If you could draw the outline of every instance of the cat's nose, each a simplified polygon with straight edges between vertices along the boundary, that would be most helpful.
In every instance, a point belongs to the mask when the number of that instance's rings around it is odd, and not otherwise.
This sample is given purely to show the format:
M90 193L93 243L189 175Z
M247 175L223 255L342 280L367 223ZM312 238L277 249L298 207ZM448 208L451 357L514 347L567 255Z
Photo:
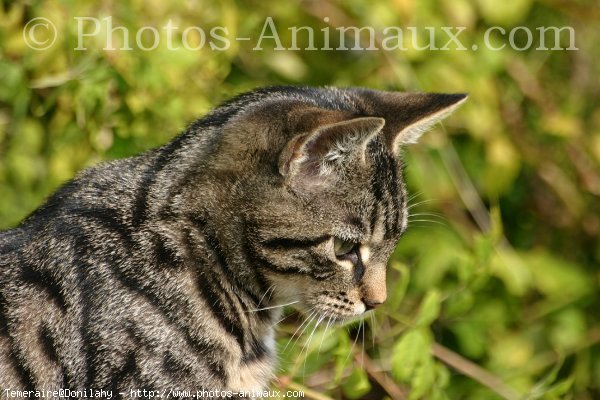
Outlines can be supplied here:
M366 309L365 311L373 310L383 304L383 301L364 299L362 300L365 305Z

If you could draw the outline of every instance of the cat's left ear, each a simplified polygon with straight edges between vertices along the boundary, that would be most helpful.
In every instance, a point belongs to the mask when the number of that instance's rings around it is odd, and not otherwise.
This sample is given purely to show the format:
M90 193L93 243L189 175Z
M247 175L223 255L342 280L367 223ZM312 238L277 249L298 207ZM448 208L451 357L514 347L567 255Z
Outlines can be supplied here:
M286 145L279 158L279 172L288 181L306 188L318 186L330 181L343 169L343 165L351 159L361 160L358 162L365 162L366 146L373 137L380 133L385 124L385 119L377 117L361 117L321 126L310 132L296 136Z
M387 146L394 154L400 153L402 146L408 144L416 143L421 136L435 124L451 114L455 110L468 99L466 94L418 93L386 92L361 89L359 93L371 106L374 114L385 118L386 124L382 135Z
M397 136L396 140L396 144L405 144L416 143L422 134L430 129L434 125L447 117L457 109L467 98L467 94L433 94L429 96L429 102L428 107L431 113L424 116L401 130Z

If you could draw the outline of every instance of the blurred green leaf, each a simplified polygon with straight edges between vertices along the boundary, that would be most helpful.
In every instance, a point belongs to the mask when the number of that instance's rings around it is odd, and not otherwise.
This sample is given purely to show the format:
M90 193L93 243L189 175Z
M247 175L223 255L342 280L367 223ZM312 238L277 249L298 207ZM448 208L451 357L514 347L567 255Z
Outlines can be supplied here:
M392 372L400 381L409 381L412 377L419 366L426 362L429 357L430 336L425 328L418 328L409 330L398 340L394 346L392 354Z
M371 387L369 380L366 373L360 369L354 369L350 375L341 386L346 396L351 399L358 399L370 391Z
M426 295L421 304L415 323L416 326L429 326L438 316L440 311L441 303L441 293L435 289L431 289Z

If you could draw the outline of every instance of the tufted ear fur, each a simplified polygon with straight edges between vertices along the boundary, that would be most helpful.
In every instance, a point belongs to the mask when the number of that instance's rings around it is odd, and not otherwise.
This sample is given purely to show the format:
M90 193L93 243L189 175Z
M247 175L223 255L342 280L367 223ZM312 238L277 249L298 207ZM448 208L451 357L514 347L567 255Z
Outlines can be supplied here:
M279 162L279 172L286 178L286 182L300 184L305 187L310 186L319 186L335 178L335 171L344 163L355 157L361 162L365 162L366 147L369 141L382 130L386 120L376 117L363 117L321 126L311 132L299 135L290 140L280 155Z

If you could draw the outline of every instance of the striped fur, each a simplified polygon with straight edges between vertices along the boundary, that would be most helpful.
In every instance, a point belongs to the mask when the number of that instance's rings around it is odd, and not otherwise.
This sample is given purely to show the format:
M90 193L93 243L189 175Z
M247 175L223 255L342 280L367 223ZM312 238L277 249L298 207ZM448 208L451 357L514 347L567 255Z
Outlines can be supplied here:
M389 93L360 89L273 87L244 94L219 107L164 146L132 158L106 163L85 171L57 191L18 227L0 234L0 388L24 389L103 388L118 392L133 389L256 390L265 388L273 374L273 326L281 310L274 305L289 303L306 312L314 311L339 323L360 315L385 300L385 262L406 226L407 210L399 148L465 99L463 95ZM356 243L355 250L340 258L334 255L334 237Z

